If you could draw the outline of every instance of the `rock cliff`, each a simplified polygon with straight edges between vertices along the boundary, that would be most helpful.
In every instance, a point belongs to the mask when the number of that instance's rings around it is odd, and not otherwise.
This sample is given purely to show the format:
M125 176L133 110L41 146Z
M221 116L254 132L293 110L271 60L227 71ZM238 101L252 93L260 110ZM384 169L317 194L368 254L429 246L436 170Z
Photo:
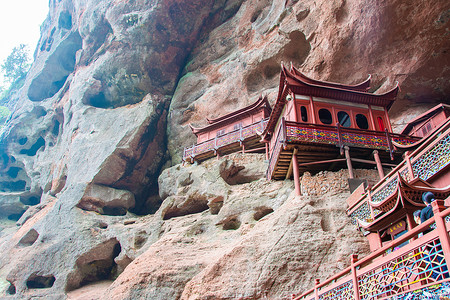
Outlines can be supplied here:
M204 125L204 116L215 117L253 102L261 94L266 94L272 102L277 88L280 62L292 63L313 78L351 84L372 73L374 92L382 92L399 82L402 90L390 113L398 132L406 121L439 102L449 102L449 1L408 3L399 0L363 1L223 0L219 1L151 0L51 0L49 15L41 27L41 37L35 52L35 59L24 86L14 97L15 108L0 138L0 292L6 297L21 299L43 296L54 299L85 297L83 289L94 283L107 288L102 297L122 299L215 298L219 299L242 298L284 297L310 285L315 277L324 277L347 265L350 252L367 252L367 245L345 216L346 172L302 176L304 197L293 197L291 182L267 182L262 179L265 167L262 157L256 155L234 156L196 166L178 166L183 147L195 141L187 124Z

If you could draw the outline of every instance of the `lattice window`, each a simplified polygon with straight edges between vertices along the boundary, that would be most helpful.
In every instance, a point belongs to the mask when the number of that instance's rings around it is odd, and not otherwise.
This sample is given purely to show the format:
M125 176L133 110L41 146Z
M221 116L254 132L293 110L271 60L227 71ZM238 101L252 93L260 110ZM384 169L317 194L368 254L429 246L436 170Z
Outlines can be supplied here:
M356 209L350 216L352 224L357 225L358 225L357 219L364 221L369 222L373 221L371 216L371 212L369 206L367 202L364 202L361 206Z
M377 268L358 276L358 284L361 298L366 300L377 299L384 297L391 297L405 292L412 291L416 286L415 284L419 282L423 285L431 284L448 277L447 264L445 260L442 248L439 240L437 239L431 241L398 256L386 263L381 265Z
M319 299L322 300L349 300L354 299L353 296L354 295L353 288L353 284L352 280L350 280L346 282L331 290L319 295Z
M389 182L389 183L385 185L380 187L378 191L372 195L372 202L377 203L379 203L383 201L396 190L398 179L397 177L393 177Z
M423 180L426 180L450 164L450 135L448 135L441 140L431 149L418 158L412 165L414 173Z

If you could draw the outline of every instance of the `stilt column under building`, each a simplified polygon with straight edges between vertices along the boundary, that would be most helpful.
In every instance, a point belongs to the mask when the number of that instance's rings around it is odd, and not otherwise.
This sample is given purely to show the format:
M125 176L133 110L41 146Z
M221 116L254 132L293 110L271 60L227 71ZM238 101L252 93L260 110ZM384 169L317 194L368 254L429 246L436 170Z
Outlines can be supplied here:
M349 174L349 178L352 179L354 178L354 176L352 164L348 146L346 146L344 147L346 160Z
M300 196L301 194L300 185L300 181L299 176L300 178L299 172L299 168L297 158L297 149L295 149L292 156L292 163L294 180L295 192L296 196Z
M374 150L373 153L375 160L378 172L380 179L384 178L384 173L381 161L379 155L378 151L376 150Z

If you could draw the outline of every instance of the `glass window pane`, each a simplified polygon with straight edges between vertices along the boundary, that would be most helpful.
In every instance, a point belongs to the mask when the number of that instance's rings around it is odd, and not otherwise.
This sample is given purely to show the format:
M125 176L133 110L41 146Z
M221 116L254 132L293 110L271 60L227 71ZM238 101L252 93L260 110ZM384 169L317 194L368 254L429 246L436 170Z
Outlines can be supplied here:
M329 110L324 108L323 108L319 110L319 117L320 121L324 124L332 124L332 116Z
M350 117L347 112L343 111L339 111L337 115L338 119L338 123L339 122L341 126L345 127L349 127L351 126L351 122Z
M308 121L307 110L305 106L301 106L300 111L301 109L301 118L302 122L306 122Z
M369 128L368 121L365 115L361 114L357 114L355 118L356 118L356 122L357 126L361 129L367 129Z

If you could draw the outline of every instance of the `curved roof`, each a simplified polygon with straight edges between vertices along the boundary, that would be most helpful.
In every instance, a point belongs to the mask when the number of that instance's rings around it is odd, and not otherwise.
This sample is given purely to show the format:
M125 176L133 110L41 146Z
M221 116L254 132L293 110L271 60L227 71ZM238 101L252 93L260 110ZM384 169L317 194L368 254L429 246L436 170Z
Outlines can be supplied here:
M297 94L334 99L353 103L357 103L380 106L389 109L392 105L397 95L399 88L397 83L395 87L386 93L380 94L375 94L367 92L370 81L370 77L358 85L346 85L316 80L309 78L293 67L289 71L282 63L278 96L267 126L263 134L266 135L272 133L286 101L286 97L289 90Z
M409 134L409 132L413 129L414 125L415 125L424 121L430 118L431 118L438 113L443 110L450 111L450 105L445 104L441 103L415 118L409 122L408 123L402 131L401 134Z
M367 79L360 83L355 85L348 85L330 82L325 81L321 81L309 78L304 74L302 73L296 68L291 64L291 72L301 79L305 82L316 85L327 87L343 89L348 90L352 90L357 91L366 92L370 89L370 85L371 75L369 75Z
M416 209L423 209L425 206L421 199L422 192L431 191L439 199L445 199L450 196L450 185L444 188L435 188L431 186L426 182L420 179L416 179L410 182L407 181L397 173L398 179L396 190L387 197L383 202L377 203L368 202L369 205L385 213L376 218L371 223L357 218L359 225L366 231L380 230L387 225L397 221L399 217L401 217L405 214L405 210L401 213L401 209L407 209L411 210Z
M214 119L210 119L206 118L208 123L211 124L204 127L198 128L195 127L190 124L189 125L193 133L196 134L214 129L236 121L243 118L246 115L250 115L261 109L267 109L269 114L271 112L271 108L267 98L267 96L259 96L258 100L248 106L238 110L219 117Z

